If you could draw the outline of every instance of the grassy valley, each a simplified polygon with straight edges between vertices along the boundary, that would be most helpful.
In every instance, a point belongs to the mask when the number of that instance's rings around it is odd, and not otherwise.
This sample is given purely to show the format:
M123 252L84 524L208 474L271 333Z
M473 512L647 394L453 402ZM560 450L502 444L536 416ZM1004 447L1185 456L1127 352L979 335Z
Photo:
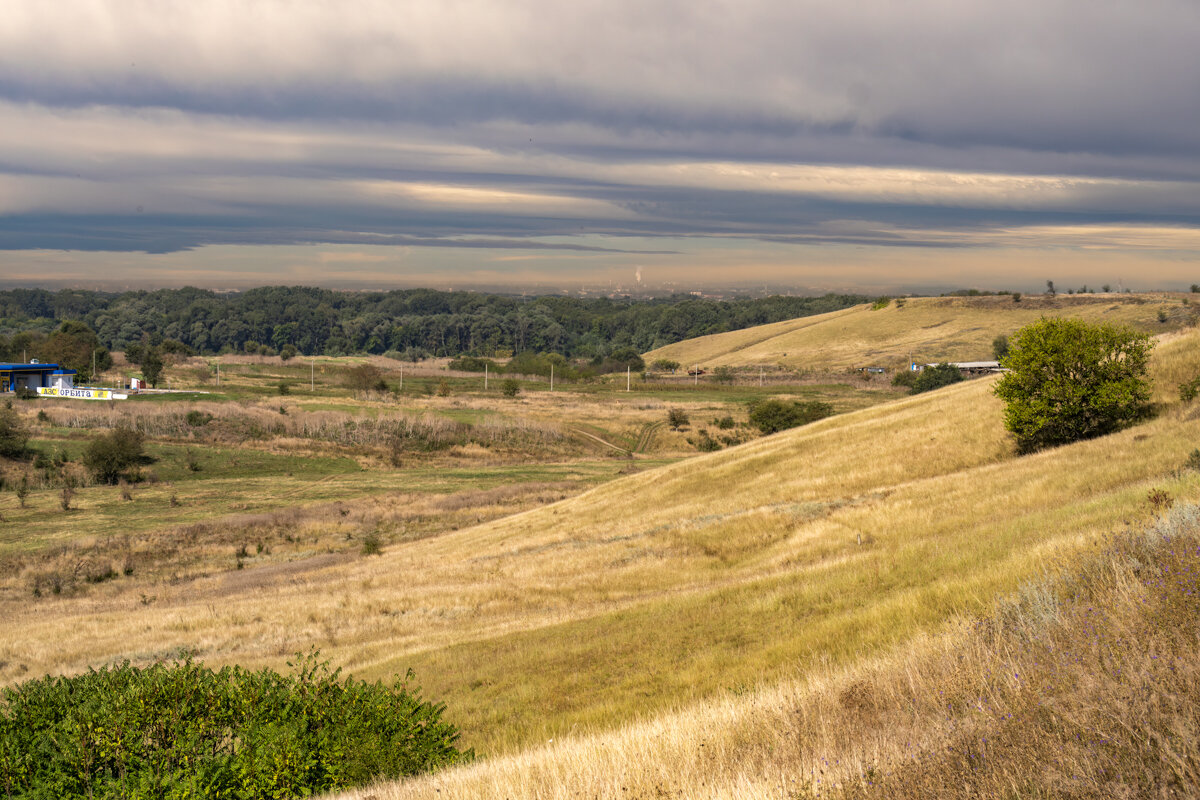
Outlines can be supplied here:
M403 390L347 392L345 361L287 364L261 359L223 366L220 388L197 361L172 373L214 393L204 396L163 395L110 406L39 403L22 408L40 451L73 457L94 433L123 421L145 429L152 457L136 485L81 487L64 513L54 487L38 488L22 507L11 491L0 495L4 526L0 678L9 683L46 672L73 673L128 657L141 664L186 653L210 663L276 667L310 646L358 678L388 678L411 668L427 695L447 703L446 718L484 758L475 765L396 785L371 787L354 797L806 797L870 789L869 775L907 771L905 745L932 752L967 718L982 731L1030 699L985 677L1004 657L1038 674L1017 646L1039 585L1053 594L1064 567L1093 570L1092 595L1132 627L1140 617L1126 601L1145 574L1110 554L1116 533L1134 538L1168 510L1200 502L1200 473L1189 460L1200 443L1200 410L1175 388L1200 373L1200 333L1150 304L1096 301L1083 309L1152 315L1143 325L1181 328L1161 335L1151 363L1158 412L1152 420L1113 435L1018 458L988 377L913 396L853 381L780 386L634 383L626 393L623 379L561 388L527 380L517 398L503 398L480 377L408 366ZM912 299L902 308L852 309L817 318L813 342L797 329L793 346L828 351L830 370L876 356L832 353L821 325L902 321L964 307L956 335L989 342L1002 329L987 308L969 325L971 307ZM837 415L765 438L745 432L746 400L779 395L834 403ZM717 452L698 454L689 436L733 416L739 438ZM1048 636L1068 637L1081 593L1062 592L1061 612L1046 616ZM1021 609L1002 635L971 622L1003 615L1007 596ZM690 429L675 432L662 423L673 406L688 411ZM950 688L957 692L944 719L930 697ZM969 704L986 689L997 702L976 713ZM90 583L83 563L117 573Z

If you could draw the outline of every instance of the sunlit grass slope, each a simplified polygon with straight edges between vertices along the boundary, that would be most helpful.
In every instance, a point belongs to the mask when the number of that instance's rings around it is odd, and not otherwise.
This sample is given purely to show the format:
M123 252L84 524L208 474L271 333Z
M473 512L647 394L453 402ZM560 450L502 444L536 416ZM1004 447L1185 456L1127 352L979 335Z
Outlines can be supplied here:
M1176 383L1200 372L1200 335L1191 331L1161 339L1153 366L1161 412L1154 421L1119 434L1016 459L989 434L1000 426L989 382L974 382L767 440L708 461L711 481L693 474L694 490L668 484L699 464L678 465L643 477L630 517L657 519L654 500L695 504L705 489L716 517L733 509L742 522L724 529L724 550L710 553L711 584L627 611L507 637L514 646L488 648L495 666L459 646L454 667L468 673L441 684L452 695L471 697L512 671L528 683L522 700L547 722L543 738L521 752L403 784L372 786L352 798L724 798L933 795L939 780L962 796L1001 796L1006 790L1073 786L1089 797L1153 781L1197 778L1194 759L1194 714L1184 712L1194 688L1195 544L1200 473L1183 465L1200 443L1200 403L1179 404ZM585 723L567 732L549 723L597 671L596 692L634 721L609 731ZM782 495L802 503L813 496L855 498L821 516L792 520L785 535L770 541L757 517ZM1140 544L1140 531L1165 504L1150 500L1150 489L1175 502L1185 516L1165 522L1163 530L1191 531L1182 545ZM695 517L677 528L683 552L713 524ZM858 460L833 461L819 441L862 447ZM994 626L963 625L959 611L994 613ZM611 484L558 510L599 502L620 486ZM664 708L657 693L687 695L705 697ZM732 478L751 465L762 467L759 481ZM790 474L777 470L781 450L794 454ZM489 709L472 703L464 725ZM995 598L1015 593L1020 599L996 609ZM564 652L573 654L572 673L563 671ZM613 519L612 535L629 530ZM1066 567L1063 580L1044 577ZM855 433L876 432L873 444ZM1128 775L1110 769L1120 760ZM561 542L583 542L564 532ZM463 679L469 692L452 690Z
M905 365L910 357L919 363L992 359L992 342L997 335L1006 335L1043 316L1068 316L1088 321L1126 324L1154 334L1176 329L1192 318L1197 307L1183 294L1026 296L1018 303L1008 296L916 298L893 300L883 309L864 304L844 310L683 341L646 353L646 360L671 359L686 365L717 366L780 365L796 369L838 369L877 365L893 367Z
M124 656L143 661L188 649L207 662L281 665L295 651L316 645L337 664L366 679L414 668L427 694L448 702L448 717L465 729L464 743L491 755L581 731L604 729L833 664L851 665L937 627L957 613L981 608L1041 570L1047 561L1126 520L1145 516L1147 490L1159 487L1182 499L1200 492L1195 473L1179 469L1200 441L1200 414L1174 403L1152 422L1113 436L1016 459L1001 427L1001 408L986 379L846 414L728 450L623 478L563 502L467 529L389 547L382 556L294 569L252 570L156 587L152 603L98 590L82 598L49 598L13 611L0 622L0 661L26 664L30 673L69 672ZM1190 332L1161 345L1154 369L1171 376L1200 372L1200 338Z

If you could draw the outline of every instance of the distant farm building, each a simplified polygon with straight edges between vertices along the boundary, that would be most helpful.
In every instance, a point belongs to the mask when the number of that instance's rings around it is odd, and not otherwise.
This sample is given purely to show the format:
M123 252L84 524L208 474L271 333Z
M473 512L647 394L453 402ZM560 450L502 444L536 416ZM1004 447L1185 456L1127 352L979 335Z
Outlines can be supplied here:
M32 362L26 364L0 363L0 392L10 392L26 389L33 391L42 388L72 389L76 371L63 368L57 364L45 364Z

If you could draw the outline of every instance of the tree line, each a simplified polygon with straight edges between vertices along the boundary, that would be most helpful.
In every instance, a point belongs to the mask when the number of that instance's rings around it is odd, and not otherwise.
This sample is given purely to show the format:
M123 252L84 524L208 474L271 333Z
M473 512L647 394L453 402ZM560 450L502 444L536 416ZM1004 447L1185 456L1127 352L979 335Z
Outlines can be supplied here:
M22 356L46 359L40 349L64 322L80 322L96 334L96 347L122 351L138 345L181 347L199 354L237 352L342 355L362 353L396 353L408 358L528 352L558 353L569 358L603 358L626 347L642 352L689 338L842 309L869 300L862 295L832 294L816 297L775 296L753 299L713 300L680 295L656 299L533 297L422 289L381 292L348 292L308 287L275 286L230 293L191 288L113 293L81 290L14 289L0 292L0 359L15 360Z

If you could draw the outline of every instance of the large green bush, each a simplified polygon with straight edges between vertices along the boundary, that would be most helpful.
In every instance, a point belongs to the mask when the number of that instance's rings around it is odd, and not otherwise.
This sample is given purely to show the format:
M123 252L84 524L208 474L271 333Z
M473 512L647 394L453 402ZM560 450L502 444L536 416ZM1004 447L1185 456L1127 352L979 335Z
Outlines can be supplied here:
M1153 341L1148 334L1108 324L1094 326L1075 319L1044 319L1020 329L1013 337L1010 351L1003 364L1008 370L996 387L996 395L1006 402L1005 425L1014 435L1022 453L1102 435L1127 427L1147 415L1150 409L1150 387L1147 378L1147 365Z
M126 664L73 677L46 677L3 690L0 706L0 792L12 798L108 798L130 800L149 798L290 798L363 784L377 777L396 778L471 759L474 752L457 750L458 730L440 719L444 706L422 700L419 692L398 681L392 686L340 679L314 653L298 663L294 676L229 666L217 672L190 661L140 668Z
M796 401L789 403L775 399L768 399L751 404L749 412L749 421L763 433L768 434L809 423L833 415L832 405L817 401L800 402Z
M83 456L83 463L97 481L104 483L115 484L129 468L138 464L145 459L143 447L144 437L140 432L124 427L118 427L94 439L85 450Z

